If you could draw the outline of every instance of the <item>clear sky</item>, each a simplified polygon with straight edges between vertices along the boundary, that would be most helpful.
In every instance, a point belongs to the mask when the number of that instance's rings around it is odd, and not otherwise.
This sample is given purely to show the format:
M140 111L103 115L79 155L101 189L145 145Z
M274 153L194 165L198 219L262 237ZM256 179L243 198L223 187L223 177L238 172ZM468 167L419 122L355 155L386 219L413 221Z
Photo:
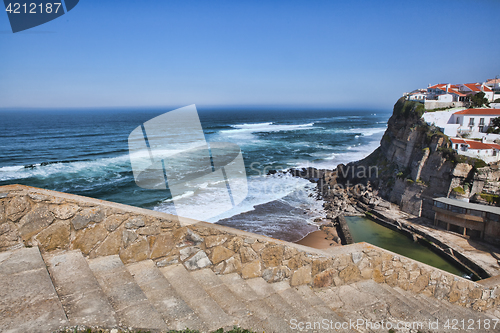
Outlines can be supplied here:
M6 12L0 14L0 108L21 107L92 107L180 106L194 104L201 106L252 106L359 107L390 108L403 92L437 83L481 82L500 74L499 0L370 1L258 0L250 1L82 0L73 10L58 19L26 31L12 34Z

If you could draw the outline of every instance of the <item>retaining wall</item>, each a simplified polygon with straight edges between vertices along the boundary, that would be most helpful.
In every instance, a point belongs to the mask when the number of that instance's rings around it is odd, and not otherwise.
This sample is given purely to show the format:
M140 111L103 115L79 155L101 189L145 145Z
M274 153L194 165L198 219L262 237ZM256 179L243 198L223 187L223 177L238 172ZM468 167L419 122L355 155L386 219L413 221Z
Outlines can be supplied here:
M491 308L500 307L500 287L496 285L487 287L366 243L359 243L323 251L213 224L185 219L180 223L176 216L95 199L18 185L0 186L0 251L26 246L39 246L40 250L46 252L78 249L89 258L118 254L125 264L152 258L159 267L181 262L189 271L208 267L218 274L239 273L243 278L262 277L269 282L288 280L292 286L306 284L318 287L337 286L365 279L371 279L417 293L421 293L482 311Z

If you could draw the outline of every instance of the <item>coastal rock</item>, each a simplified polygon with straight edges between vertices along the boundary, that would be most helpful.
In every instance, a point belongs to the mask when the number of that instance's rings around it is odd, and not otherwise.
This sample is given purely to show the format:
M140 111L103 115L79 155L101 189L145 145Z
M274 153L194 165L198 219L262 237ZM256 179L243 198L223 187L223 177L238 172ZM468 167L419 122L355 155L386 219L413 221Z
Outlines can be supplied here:
M191 229L187 229L187 234L186 239L192 242L197 245L203 242L205 240L197 234L192 231Z
M72 223L76 231L85 228L88 224L93 223L98 223L104 220L104 212L100 208L96 207L91 207L89 208L83 208L80 212L76 213L72 220Z

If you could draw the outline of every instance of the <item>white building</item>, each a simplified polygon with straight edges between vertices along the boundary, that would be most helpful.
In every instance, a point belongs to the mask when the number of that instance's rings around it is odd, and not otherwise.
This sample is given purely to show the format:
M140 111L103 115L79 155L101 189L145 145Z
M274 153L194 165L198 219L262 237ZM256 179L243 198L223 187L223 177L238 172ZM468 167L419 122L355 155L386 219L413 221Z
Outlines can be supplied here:
M487 143L480 141L471 140L467 140L459 138L450 138L452 145L452 149L454 149L458 154L470 157L477 158L481 159L487 163L494 163L500 161L500 145L491 143Z
M480 92L484 92L485 96L488 100L489 102L493 102L494 100L494 93L492 89L484 83L469 83L467 84L459 84L458 87L459 92L466 94L469 94L474 95Z
M482 108L478 108L476 109L468 109L460 111L454 113L452 122L459 125L458 130L459 133L485 133L490 125L493 118L500 117L500 109Z

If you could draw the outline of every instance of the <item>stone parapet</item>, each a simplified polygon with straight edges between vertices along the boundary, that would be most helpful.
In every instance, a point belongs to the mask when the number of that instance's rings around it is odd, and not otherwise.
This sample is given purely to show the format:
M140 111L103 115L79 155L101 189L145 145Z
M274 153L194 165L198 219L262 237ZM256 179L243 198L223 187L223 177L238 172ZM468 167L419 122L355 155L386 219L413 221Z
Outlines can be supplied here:
M88 258L118 254L125 264L150 259L154 260L159 267L181 263L190 271L208 267L218 274L238 273L244 278L262 277L269 282L288 281L293 286L308 284L317 288L342 285L368 279L413 292L445 300L482 311L500 306L500 285L485 286L366 243L359 243L328 250L319 250L210 223L186 220L181 223L176 216L149 210L73 195L19 185L0 186L0 252L19 247L38 246L42 252L64 251L79 249Z

